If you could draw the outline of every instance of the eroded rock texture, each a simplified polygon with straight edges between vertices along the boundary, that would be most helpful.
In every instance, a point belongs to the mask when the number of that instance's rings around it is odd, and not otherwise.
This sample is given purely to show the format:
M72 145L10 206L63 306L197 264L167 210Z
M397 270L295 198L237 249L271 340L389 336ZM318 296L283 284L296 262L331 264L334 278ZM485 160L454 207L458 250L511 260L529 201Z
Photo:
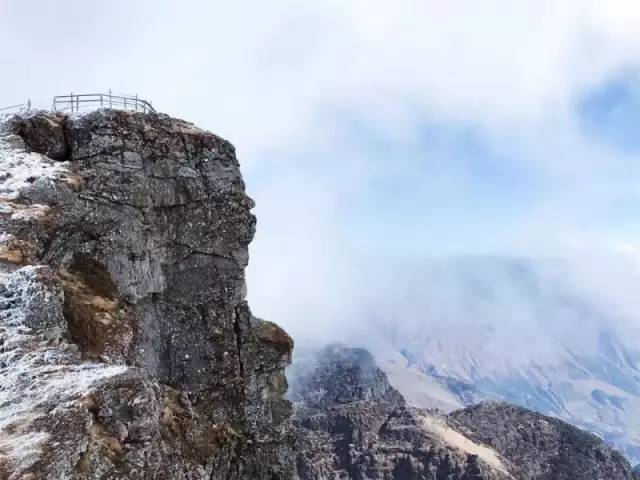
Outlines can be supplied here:
M246 303L244 270L256 224L231 143L185 122L164 116L103 110L76 117L44 112L5 119L0 128L0 370L0 479L291 479L293 442L284 368L289 362L293 341L274 324L253 317Z
M297 471L301 480L535 480L629 480L636 478L626 460L596 437L560 421L504 404L484 404L459 411L447 416L438 412L414 409L407 406L402 398L389 384L384 374L365 350L334 345L296 360L292 374L292 397L295 407L294 419L300 435L300 447L297 457Z
M502 403L488 402L451 413L450 418L460 430L475 440L490 446L512 461L514 477L525 480L565 480L584 479L601 480L638 478L629 464L622 455L605 444L601 439L590 433L576 428L558 419L541 415L523 408Z
M406 406L403 398L388 382L385 374L379 369L370 353L363 349L332 345L295 364L291 394L295 407L295 422L301 438L297 461L297 471L301 480L331 480L335 479L374 480L499 480L510 478L501 460L491 449L475 445L450 428L445 418L434 412L419 411ZM452 446L456 440L469 443Z

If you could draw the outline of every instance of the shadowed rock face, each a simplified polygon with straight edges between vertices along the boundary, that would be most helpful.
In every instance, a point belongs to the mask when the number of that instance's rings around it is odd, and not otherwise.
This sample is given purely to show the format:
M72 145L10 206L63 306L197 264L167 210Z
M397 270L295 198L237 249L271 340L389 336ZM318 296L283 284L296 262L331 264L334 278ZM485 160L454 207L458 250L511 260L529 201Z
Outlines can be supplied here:
M333 345L315 353L297 357L291 372L295 423L300 438L297 459L297 472L301 480L339 479L374 480L496 480L501 479L536 480L630 480L635 478L628 461L598 438L558 420L505 404L483 404L458 411L447 416L438 412L407 408L403 398L390 385L367 351Z
M245 192L233 146L219 137L167 116L103 110L80 116L67 116L45 112L7 119L0 129L0 161L4 175L0 177L0 298L15 299L0 303L0 312L9 308L22 313L1 318L2 371L23 373L0 385L0 478L95 479L127 478L180 479L287 479L293 475L290 403L283 398L287 386L283 371L289 361L293 343L286 333L274 324L253 317L246 303L244 270L255 229L252 202ZM27 392L31 401L17 414L8 414ZM79 389L62 388L73 375L83 380ZM32 440L28 449L18 448L27 438Z

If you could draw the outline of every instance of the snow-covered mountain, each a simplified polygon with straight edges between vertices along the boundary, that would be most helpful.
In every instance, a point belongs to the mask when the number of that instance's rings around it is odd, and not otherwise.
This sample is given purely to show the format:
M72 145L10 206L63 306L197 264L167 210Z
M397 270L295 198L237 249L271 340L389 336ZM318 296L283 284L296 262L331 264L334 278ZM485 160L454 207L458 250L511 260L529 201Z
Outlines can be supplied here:
M358 341L373 349L394 386L411 402L420 406L441 408L446 411L487 399L499 399L561 418L599 435L622 451L635 463L640 463L640 347L636 340L640 323L634 315L634 283L616 271L617 284L605 274L599 277L561 263L494 258L465 258L437 262L406 273L412 287L390 295L395 301L378 307L371 315L376 326L358 334Z

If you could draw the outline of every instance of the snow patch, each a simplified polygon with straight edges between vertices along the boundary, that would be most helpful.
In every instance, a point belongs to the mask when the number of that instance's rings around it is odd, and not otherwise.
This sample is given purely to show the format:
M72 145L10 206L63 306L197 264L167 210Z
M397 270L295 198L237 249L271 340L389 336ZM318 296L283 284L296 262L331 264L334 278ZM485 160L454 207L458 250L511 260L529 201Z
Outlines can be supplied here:
M452 393L435 379L421 371L415 365L410 365L408 361L398 353L390 351L387 355L382 355L378 360L379 366L387 375L390 384L400 392L411 406L422 408L436 408L446 413L464 407L463 403Z
M91 391L97 381L126 372L127 367L122 365L109 365L83 362L76 346L68 343L64 338L66 323L62 313L63 295L53 280L55 278L47 267L29 266L7 273L0 273L0 344L3 348L0 352L0 426L0 450L12 465L23 465L37 460L42 445L49 437L49 433L35 426L35 422L65 402L76 401Z
M69 173L68 162L57 162L41 154L26 151L24 143L19 136L11 134L1 134L0 139L0 199L15 200L19 198L22 190L29 187L37 180L51 181L64 179Z

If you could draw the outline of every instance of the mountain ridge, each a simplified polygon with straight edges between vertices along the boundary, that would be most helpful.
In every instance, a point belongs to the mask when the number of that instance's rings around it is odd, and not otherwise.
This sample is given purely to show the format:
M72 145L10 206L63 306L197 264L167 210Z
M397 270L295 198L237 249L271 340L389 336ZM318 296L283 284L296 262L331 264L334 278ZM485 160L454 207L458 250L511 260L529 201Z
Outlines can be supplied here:
M494 257L462 258L429 263L398 271L395 278L399 278L383 298L371 298L370 308L376 315L362 314L374 325L359 328L355 334L344 337L372 351L396 388L416 407L436 407L449 411L485 400L497 399L560 418L597 434L613 445L636 463L640 463L640 362L634 326L638 320L634 307L638 300L623 295L612 297L596 292L590 278L582 280L567 262ZM630 273L627 293L636 291L634 276ZM616 283L604 290L616 290Z
M295 359L289 373L291 388L289 395L294 404L294 423L299 433L301 445L297 456L297 469L300 480L317 480L333 478L363 480L410 480L414 479L483 480L517 479L522 480L624 480L635 479L631 466L622 455L609 447L595 435L580 430L565 422L518 407L499 402L486 402L445 415L441 412L409 407L403 398L390 384L370 353L365 349L335 344L302 355L302 359Z

